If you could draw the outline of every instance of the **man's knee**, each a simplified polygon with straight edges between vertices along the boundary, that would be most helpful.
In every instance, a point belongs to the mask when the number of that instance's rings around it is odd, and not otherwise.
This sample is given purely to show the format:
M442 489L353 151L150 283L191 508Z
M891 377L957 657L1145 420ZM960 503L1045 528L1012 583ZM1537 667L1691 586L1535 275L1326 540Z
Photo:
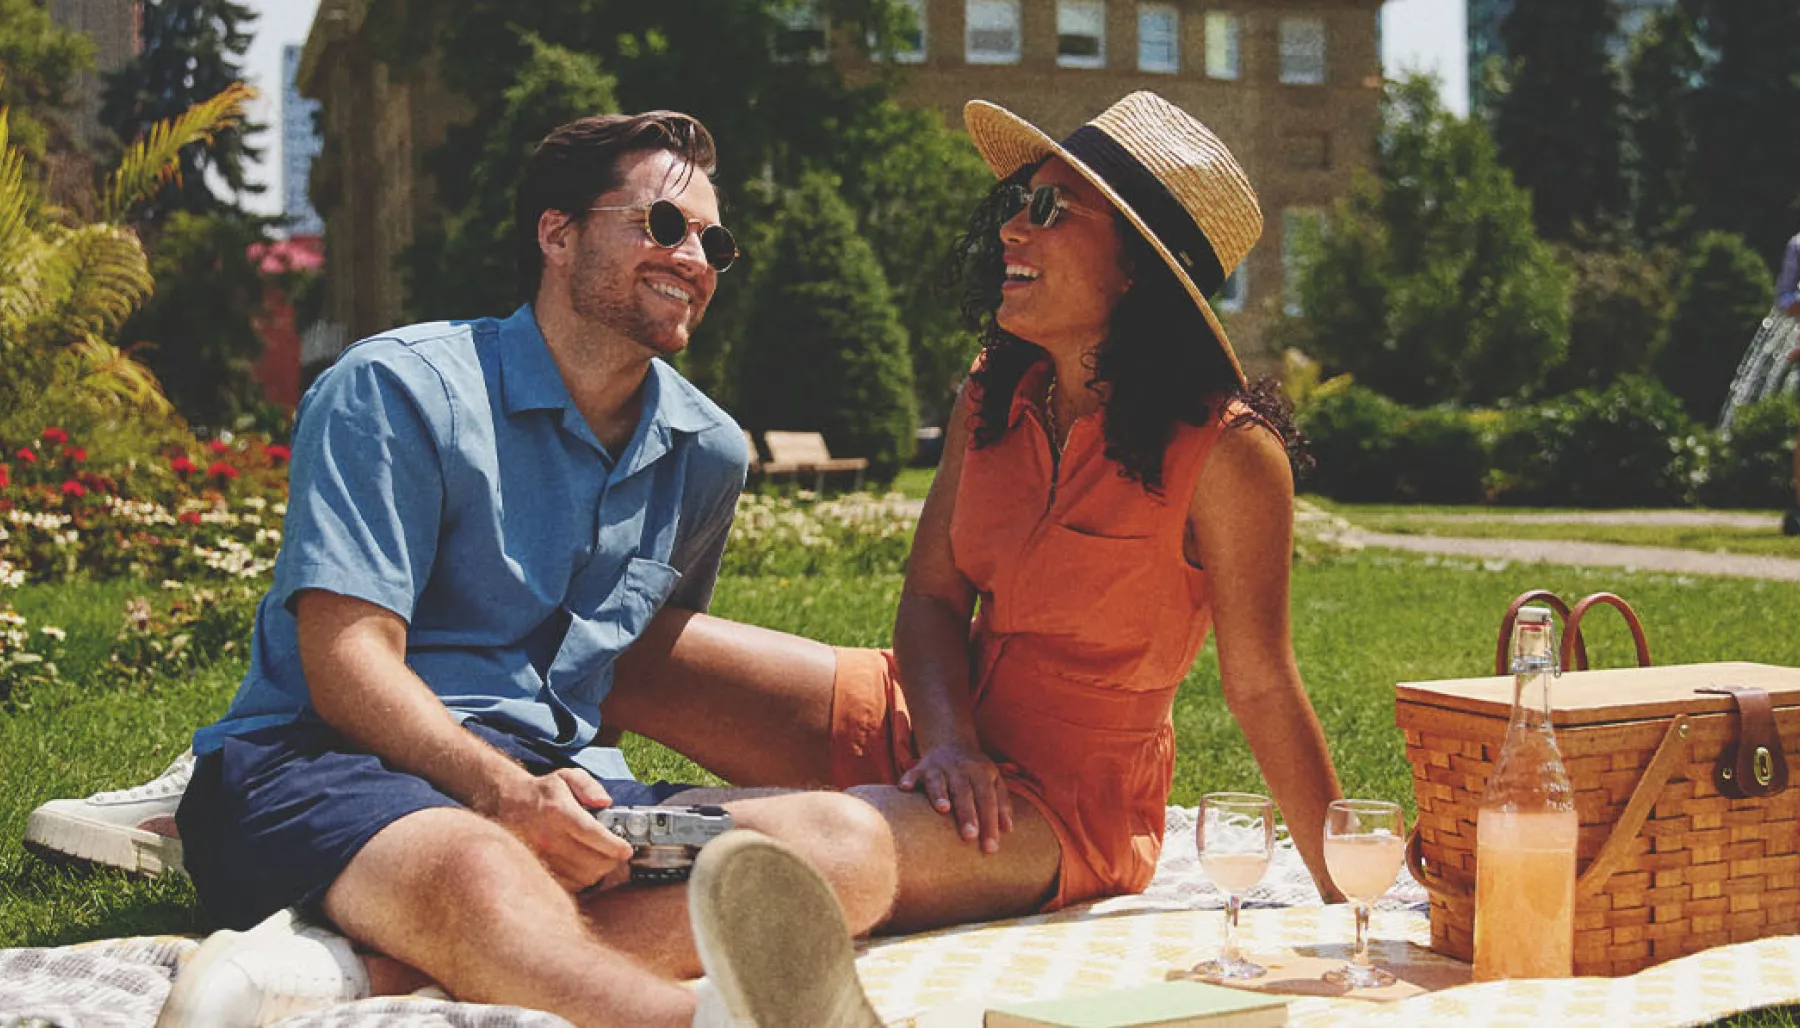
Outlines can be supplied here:
M890 910L897 887L896 846L889 824L873 806L855 796L831 792L805 792L776 797L753 804L738 821L741 827L753 828L780 839L807 857L832 885L844 907L852 931L861 934L880 924Z

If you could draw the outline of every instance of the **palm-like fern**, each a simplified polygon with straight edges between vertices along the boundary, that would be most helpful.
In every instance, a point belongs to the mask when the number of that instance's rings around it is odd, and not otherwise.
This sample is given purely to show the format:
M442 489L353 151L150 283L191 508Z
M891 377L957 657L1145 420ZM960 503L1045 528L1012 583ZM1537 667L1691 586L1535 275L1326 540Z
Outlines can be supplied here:
M255 91L239 82L176 118L157 124L127 150L118 168L108 177L99 195L100 221L82 224L66 211L42 206L25 176L23 153L10 144L6 110L0 107L0 393L20 393L72 383L83 400L165 414L170 408L152 372L110 342L127 318L150 296L153 285L142 243L122 222L134 207L180 176L179 151L237 122Z

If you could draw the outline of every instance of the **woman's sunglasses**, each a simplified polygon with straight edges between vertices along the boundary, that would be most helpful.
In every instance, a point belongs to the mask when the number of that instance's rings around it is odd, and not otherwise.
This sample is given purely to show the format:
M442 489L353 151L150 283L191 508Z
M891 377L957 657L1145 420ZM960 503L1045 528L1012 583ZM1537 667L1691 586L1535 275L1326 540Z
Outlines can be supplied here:
M659 246L672 249L678 247L686 240L691 226L698 226L700 244L707 264L719 272L727 271L741 254L729 230L718 224L704 225L697 219L692 219L672 200L664 198L645 204L618 206L593 206L588 210L601 212L630 211L643 213L643 228L650 239Z
M1013 183L1002 188L1000 210L1003 223L1011 220L1021 211L1026 211L1031 225L1041 229L1053 228L1065 213L1089 216L1100 216L1099 213L1071 203L1065 190L1058 186L1046 184L1031 190L1023 184Z

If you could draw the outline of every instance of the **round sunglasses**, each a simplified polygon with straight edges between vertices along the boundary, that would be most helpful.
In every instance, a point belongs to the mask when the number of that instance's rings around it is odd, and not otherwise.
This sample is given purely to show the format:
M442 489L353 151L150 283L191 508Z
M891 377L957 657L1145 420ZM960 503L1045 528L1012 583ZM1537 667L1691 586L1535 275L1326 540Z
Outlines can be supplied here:
M593 206L587 210L599 212L643 212L642 226L648 237L659 246L672 249L678 247L686 240L691 226L698 227L699 239L706 263L719 272L727 271L741 254L730 230L719 224L704 225L697 219L692 219L672 200L663 197L646 204L615 206Z
M1001 193L1000 213L1003 223L1011 220L1021 211L1025 211L1031 224L1040 229L1054 228L1064 214L1075 214L1079 216L1100 217L1100 213L1070 202L1066 191L1062 187L1048 184L1031 189L1022 184L1015 183L1005 186Z

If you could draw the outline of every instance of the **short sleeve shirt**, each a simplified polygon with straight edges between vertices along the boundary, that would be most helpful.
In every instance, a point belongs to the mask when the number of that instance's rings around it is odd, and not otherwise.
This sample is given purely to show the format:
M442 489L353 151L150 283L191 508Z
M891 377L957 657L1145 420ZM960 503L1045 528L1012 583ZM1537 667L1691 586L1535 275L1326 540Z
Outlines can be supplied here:
M473 717L564 753L601 778L631 777L619 750L593 746L616 660L665 603L703 611L709 602L748 460L742 434L731 418L661 360L651 361L638 426L623 450L609 455L576 409L528 304L508 318L415 325L357 343L317 380L300 405L294 432L289 502L273 585L256 613L250 667L225 717L194 736L196 754L216 751L230 735L316 715L299 659L294 598L302 590L321 589L377 604L407 620L406 662L460 720Z

